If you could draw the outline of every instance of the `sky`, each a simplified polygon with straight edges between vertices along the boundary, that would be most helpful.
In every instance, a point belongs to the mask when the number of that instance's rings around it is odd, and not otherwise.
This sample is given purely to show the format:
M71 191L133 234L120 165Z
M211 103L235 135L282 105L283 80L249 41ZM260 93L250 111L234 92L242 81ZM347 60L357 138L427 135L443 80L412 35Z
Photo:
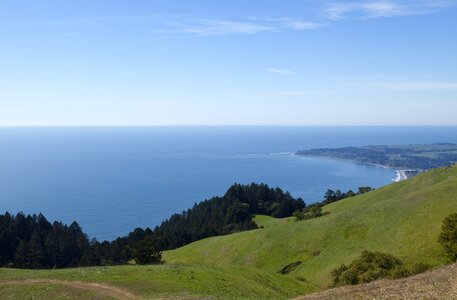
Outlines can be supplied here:
M1 0L0 5L0 126L221 125L457 125L457 0L370 0L351 1L341 0L132 0L82 0L74 1L54 0Z

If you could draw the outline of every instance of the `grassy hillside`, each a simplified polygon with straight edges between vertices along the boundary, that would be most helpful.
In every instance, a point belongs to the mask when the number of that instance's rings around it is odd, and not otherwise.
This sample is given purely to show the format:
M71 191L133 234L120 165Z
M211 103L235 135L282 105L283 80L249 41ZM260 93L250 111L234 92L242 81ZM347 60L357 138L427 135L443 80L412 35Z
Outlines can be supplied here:
M304 278L314 284L326 288L330 283L330 271L342 263L348 263L359 255L362 250L376 250L391 253L410 264L421 262L436 266L445 263L443 251L437 241L442 220L451 213L457 212L457 167L445 168L433 170L403 182L393 184L370 193L331 204L323 209L332 213L321 218L298 222L279 220L269 220L263 216L258 219L259 224L264 224L265 228L237 234L206 239L175 250L164 253L165 260L170 263L181 263L199 265L211 265L222 266L235 265L255 268L272 273L293 262L302 261L303 263L287 276Z
M284 299L317 290L316 288L305 282L277 274L272 274L247 268L235 267L181 266L167 264L155 266L133 266L103 267L51 270L32 270L0 269L0 299L99 299L138 299L181 298L192 299L196 298L253 299Z
M280 219L262 215L258 215L254 217L254 222L260 227L269 227L273 226L282 225L288 222L294 222L294 218L293 217L283 218Z
M403 182L396 183L369 193L337 202L323 208L331 213L321 218L298 222L291 218L277 219L258 215L255 220L261 229L202 240L176 250L165 252L163 256L167 263L159 266L126 266L34 271L28 270L0 269L0 299L32 298L37 299L100 299L211 298L234 299L283 299L305 294L327 287L331 282L330 271L342 263L348 263L360 255L361 250L376 250L390 253L400 258L408 265L420 262L438 266L445 263L444 253L437 240L443 218L457 211L457 166L448 168L436 169ZM286 276L277 273L282 267L298 261L304 262Z

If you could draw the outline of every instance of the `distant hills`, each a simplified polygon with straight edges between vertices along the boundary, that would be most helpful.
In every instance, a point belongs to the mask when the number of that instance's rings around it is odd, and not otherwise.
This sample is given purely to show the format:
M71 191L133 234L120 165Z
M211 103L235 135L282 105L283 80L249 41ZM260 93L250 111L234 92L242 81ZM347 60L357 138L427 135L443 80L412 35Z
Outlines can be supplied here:
M375 164L400 169L426 170L446 166L457 162L457 144L447 143L439 143L435 144L413 145L398 145L386 146L382 145L374 146L334 148L326 148L306 150L301 150L296 153L297 155L308 156L326 157L331 158L346 159L364 163Z

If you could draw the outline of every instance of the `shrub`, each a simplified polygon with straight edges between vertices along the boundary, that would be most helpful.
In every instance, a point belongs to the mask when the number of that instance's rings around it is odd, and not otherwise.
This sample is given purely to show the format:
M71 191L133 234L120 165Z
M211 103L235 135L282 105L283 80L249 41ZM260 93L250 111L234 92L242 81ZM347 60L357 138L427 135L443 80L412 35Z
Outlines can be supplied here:
M378 252L363 251L360 257L356 259L348 266L342 265L338 268L332 271L333 281L334 286L349 285L354 285L360 283L364 283L387 277L392 278L399 276L404 277L410 274L403 266L403 264L401 260L389 254Z
M415 264L410 269L405 267L402 261L394 256L386 253L363 251L360 257L356 259L348 266L343 264L339 267L333 270L331 274L333 278L333 286L352 285L374 281L383 278L395 279L407 277L424 272L431 268L429 265L422 263Z
M321 206L314 204L311 205L306 207L301 211L295 211L293 214L294 219L295 217L295 221L299 221L317 218L323 216L327 215L330 213L328 212L323 212Z
M455 213L450 215L444 220L441 228L441 232L439 236L439 241L443 246L448 257L452 262L457 261L457 213Z

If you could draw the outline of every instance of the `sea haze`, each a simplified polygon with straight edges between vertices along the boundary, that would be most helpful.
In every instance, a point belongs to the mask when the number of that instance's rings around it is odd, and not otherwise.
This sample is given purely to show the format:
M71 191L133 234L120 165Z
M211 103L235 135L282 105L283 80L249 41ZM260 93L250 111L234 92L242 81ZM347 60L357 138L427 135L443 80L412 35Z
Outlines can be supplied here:
M137 227L153 227L174 213L180 212L209 197L223 194L232 183L264 182L274 187L278 186L309 203L320 200L328 188L346 190L364 185L378 187L391 183L396 170L338 160L301 157L292 154L300 149L387 144L457 142L457 127L106 127L76 127L72 128L0 128L0 213L8 212L43 213L50 221L61 220L68 223L76 220L90 236L102 240L124 235Z

